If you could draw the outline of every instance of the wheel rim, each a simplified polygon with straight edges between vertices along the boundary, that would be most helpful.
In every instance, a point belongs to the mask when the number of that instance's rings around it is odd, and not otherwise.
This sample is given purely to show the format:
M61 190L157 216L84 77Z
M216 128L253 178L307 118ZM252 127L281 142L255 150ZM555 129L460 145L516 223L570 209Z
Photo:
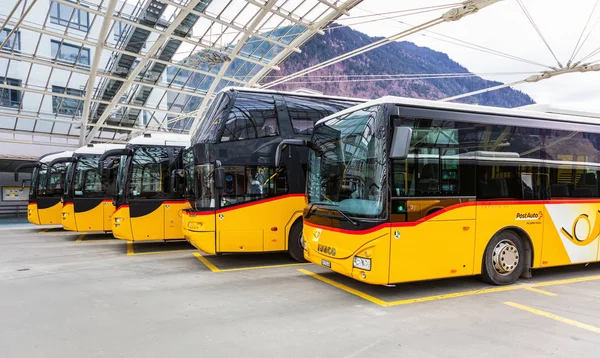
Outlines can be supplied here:
M519 261L519 253L517 248L513 242L508 240L501 240L495 247L493 251L493 255L492 260L496 272L502 275L509 275L515 270L518 265Z

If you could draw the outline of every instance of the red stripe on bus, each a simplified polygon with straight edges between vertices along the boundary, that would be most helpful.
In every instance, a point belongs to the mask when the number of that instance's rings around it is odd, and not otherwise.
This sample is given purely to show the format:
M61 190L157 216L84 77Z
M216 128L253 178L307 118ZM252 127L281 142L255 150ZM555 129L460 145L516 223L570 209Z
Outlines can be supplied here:
M315 224L304 221L304 224L311 227L347 234L360 235L371 233L387 227L413 227L430 220L442 214L462 207L475 206L488 206L511 205L534 205L557 204L577 204L596 203L600 204L600 199L583 199L579 200L575 199L560 199L556 200L514 201L491 200L467 202L453 205L439 210L418 220L411 222L389 222L383 223L372 228L361 230L353 230L330 227Z
M251 202L233 206L228 208L219 209L216 213L217 214L235 210L265 203L289 198L294 197L305 197L305 194L288 194L280 196L271 198L262 199L255 201ZM188 215L214 215L216 211L212 211L189 211L184 213Z
M115 215L120 209L125 208L129 208L129 205L125 204L122 205L117 208L116 209L114 213Z

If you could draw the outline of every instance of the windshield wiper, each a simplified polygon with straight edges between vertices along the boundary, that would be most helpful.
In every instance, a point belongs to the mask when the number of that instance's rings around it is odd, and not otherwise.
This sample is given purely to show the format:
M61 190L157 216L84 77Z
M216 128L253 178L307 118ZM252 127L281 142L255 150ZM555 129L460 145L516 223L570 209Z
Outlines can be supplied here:
M338 204L328 203L312 203L309 208L307 213L304 218L308 218L313 215L313 213L317 211L320 206L323 206L331 209L328 210L333 210L337 212L343 217L350 223L357 228L360 224L359 223L340 210L334 207L339 205ZM313 207L315 207L314 211Z

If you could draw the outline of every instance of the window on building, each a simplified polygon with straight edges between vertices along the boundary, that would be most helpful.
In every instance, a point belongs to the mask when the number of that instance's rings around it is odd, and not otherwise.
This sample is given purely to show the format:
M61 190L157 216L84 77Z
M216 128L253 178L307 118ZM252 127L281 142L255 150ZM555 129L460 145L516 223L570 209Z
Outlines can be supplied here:
M73 116L82 115L83 105L84 101L75 99L56 96L52 96L53 113L58 114ZM56 86L52 86L52 91L55 93L60 93L77 96L84 96L85 92L81 90Z
M7 107L16 108L20 108L21 102L21 96L22 94L20 90L2 88L0 91L0 106ZM10 78L0 77L0 83L12 86L16 86L20 87L23 81L19 80Z
M51 6L50 19L51 23L69 27L81 31L88 32L89 28L89 13L85 11L80 9L76 9L70 6L53 2L52 1Z
M20 33L19 31L15 31L6 42L3 48L9 50L15 51L19 51L21 48ZM4 42L7 37L12 30L13 29L4 28L0 33L0 43Z
M70 64L74 64L76 63L82 65L89 66L90 62L90 52L89 48L84 47L57 41L51 39L51 54L52 58L57 60L66 62Z

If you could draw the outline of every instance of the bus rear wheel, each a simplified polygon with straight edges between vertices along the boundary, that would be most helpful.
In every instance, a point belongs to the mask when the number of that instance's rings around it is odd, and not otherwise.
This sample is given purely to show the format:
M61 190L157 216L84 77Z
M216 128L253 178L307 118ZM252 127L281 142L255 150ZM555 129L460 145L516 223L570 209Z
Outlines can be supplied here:
M482 278L484 281L494 285L507 285L516 282L523 272L525 264L525 250L524 245L520 237L513 231L507 230L494 235L486 248L482 264Z
M303 225L301 220L297 220L292 226L289 233L288 240L288 252L291 257L295 260L299 262L306 262L304 255L304 250L302 244L303 237L302 233Z

